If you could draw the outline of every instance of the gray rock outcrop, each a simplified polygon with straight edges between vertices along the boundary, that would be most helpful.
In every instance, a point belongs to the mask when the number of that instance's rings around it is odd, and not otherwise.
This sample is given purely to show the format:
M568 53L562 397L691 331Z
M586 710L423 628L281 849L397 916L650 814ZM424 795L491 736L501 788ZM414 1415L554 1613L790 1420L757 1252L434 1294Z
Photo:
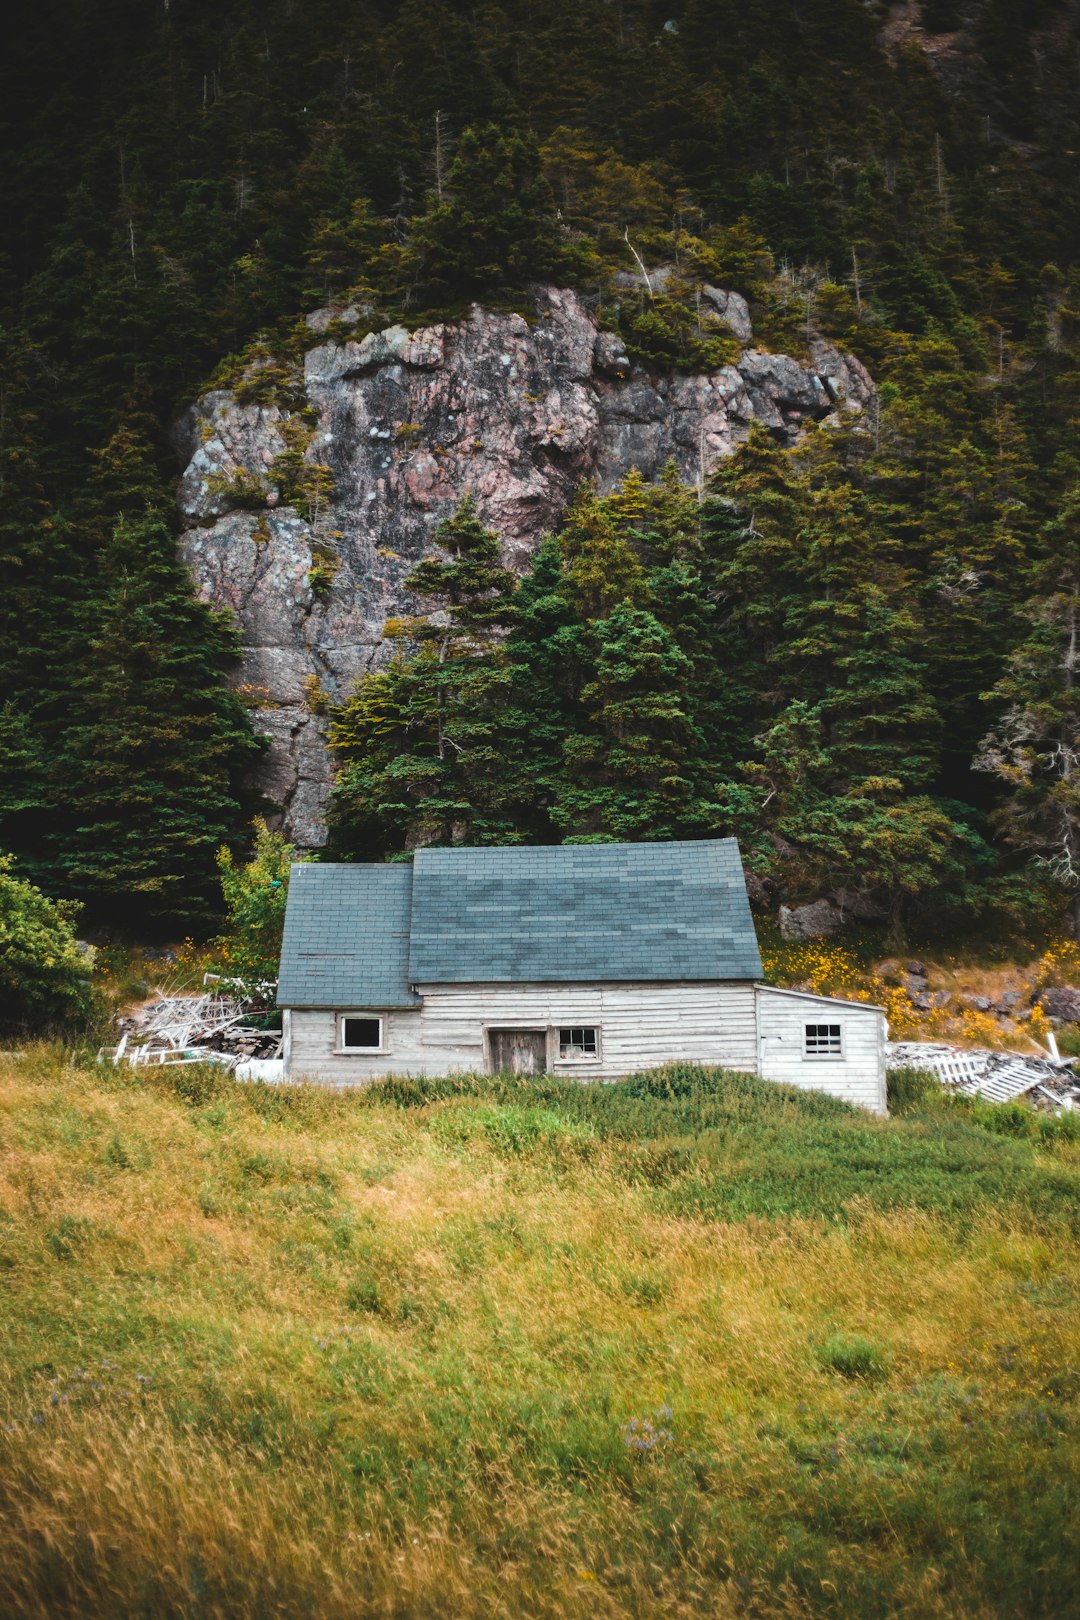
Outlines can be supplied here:
M778 920L781 937L789 942L831 937L841 929L844 921L842 913L827 899L823 898L792 908L783 905L779 906Z
M671 459L689 483L705 478L758 421L790 443L809 420L866 406L874 387L862 364L819 340L808 365L747 346L738 362L709 375L652 376L630 363L616 334L602 330L574 292L551 288L538 292L532 317L474 311L468 320L411 332L396 326L355 339L317 342L306 356L304 390L318 426L304 456L331 468L335 490L329 511L316 516L284 504L275 481L274 460L286 449L287 411L280 406L243 403L229 391L210 392L189 412L183 426L190 458L177 498L187 525L181 544L201 595L237 616L244 644L243 681L269 743L263 786L284 808L288 832L303 847L320 844L330 775L319 708L344 694L383 657L384 622L405 605L404 579L430 543L433 530L466 490L475 494L481 519L500 534L509 565L523 571L540 536L556 522L583 478L607 492L634 468L651 481ZM709 287L704 294L743 343L751 342L748 310L740 296ZM360 318L350 309L310 316L313 339Z
M1039 1005L1051 1017L1068 1022L1080 1022L1080 989L1071 985L1043 990L1039 998Z

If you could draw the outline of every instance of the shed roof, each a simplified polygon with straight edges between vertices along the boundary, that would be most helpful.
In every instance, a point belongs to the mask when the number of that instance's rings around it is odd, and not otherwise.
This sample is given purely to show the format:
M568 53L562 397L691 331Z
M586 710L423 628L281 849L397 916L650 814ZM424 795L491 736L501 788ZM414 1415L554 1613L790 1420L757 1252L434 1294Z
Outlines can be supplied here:
M760 976L761 965L737 843L729 839L662 843L420 850L412 866L305 864L294 868L287 913L278 998L280 1005L386 1007L415 1005L415 984L709 980L752 980Z
M762 969L737 844L732 840L424 850L416 858L409 970L412 983L469 982L558 982L756 978Z
M279 1006L394 1007L415 1006L420 999L409 988L408 961L413 869L409 864L329 864L298 863L292 868L286 913L278 991Z

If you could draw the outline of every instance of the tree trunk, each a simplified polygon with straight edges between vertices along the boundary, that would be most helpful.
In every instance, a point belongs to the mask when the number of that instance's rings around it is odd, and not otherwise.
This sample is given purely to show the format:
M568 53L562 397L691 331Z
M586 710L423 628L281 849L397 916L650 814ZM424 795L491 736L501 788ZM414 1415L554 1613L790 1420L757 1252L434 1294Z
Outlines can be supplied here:
M906 934L904 924L904 902L902 894L898 892L891 897L889 905L889 922L886 937L886 945L891 950L902 950L906 944Z

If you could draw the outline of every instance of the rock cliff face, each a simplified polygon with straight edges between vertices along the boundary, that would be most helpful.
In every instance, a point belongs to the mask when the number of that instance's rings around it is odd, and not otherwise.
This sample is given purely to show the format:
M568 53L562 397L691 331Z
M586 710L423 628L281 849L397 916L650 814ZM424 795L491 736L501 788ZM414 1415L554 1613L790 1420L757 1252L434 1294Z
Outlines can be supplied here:
M671 458L690 483L704 478L740 442L755 419L790 441L807 420L865 407L874 386L861 364L821 342L813 346L811 368L753 347L746 306L738 296L708 287L704 294L744 347L741 360L711 375L651 377L631 365L616 336L601 329L574 293L550 288L538 293L533 317L475 311L469 320L408 333L398 326L356 340L322 342L307 354L304 389L319 424L304 456L331 468L335 484L331 508L321 516L283 503L272 464L287 449L288 413L280 407L241 403L227 391L208 394L192 409L185 424L191 458L178 493L188 528L181 543L201 594L237 614L246 651L243 674L271 743L265 767L265 790L283 805L289 833L303 846L321 843L330 769L313 691L339 697L382 657L384 622L404 605L403 579L430 544L433 529L466 490L474 492L482 520L501 535L510 566L524 567L541 534L555 524L582 478L609 490L633 467L651 480ZM329 324L327 311L308 320L316 335Z

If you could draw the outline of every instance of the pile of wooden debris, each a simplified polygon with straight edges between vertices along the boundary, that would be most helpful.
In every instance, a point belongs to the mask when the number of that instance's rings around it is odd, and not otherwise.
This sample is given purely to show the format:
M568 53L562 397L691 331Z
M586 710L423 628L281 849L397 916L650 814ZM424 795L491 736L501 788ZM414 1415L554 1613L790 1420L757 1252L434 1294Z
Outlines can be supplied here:
M232 990L205 988L203 992L155 993L154 998L118 1021L119 1040L115 1047L100 1054L116 1064L125 1063L136 1066L212 1062L236 1069L251 1063L277 1062L281 1054L282 1033L259 1028L251 1022L253 1014L250 1003Z
M940 1043L910 1041L886 1044L886 1065L888 1069L910 1067L933 1072L947 1088L966 1095L978 1095L994 1102L1006 1102L1022 1096L1037 1106L1068 1110L1080 1107L1080 1080L1072 1069L1076 1060L1020 1054L1016 1052L983 1048L965 1049Z

